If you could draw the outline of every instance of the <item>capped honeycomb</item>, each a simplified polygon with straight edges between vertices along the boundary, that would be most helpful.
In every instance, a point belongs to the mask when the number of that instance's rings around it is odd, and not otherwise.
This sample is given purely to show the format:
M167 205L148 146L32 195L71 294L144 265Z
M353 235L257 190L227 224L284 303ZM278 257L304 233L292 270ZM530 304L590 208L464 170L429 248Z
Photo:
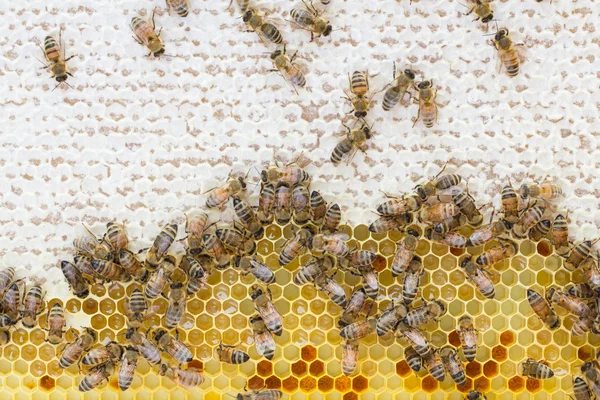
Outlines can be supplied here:
M277 347L272 362L261 357L254 348L247 318L255 312L248 292L255 279L252 275L245 276L232 268L211 273L208 288L200 291L189 300L183 323L179 326L180 340L189 345L195 359L190 366L202 369L206 382L197 388L186 390L164 377L158 376L144 360L140 360L135 378L129 390L120 393L115 374L106 385L86 395L107 398L182 398L189 393L201 394L208 400L242 392L246 384L254 391L264 387L280 389L292 399L314 398L349 399L390 399L401 393L410 393L417 399L460 399L472 388L484 393L491 399L529 399L533 395L558 399L572 393L572 374L583 362L593 359L599 337L591 334L573 338L569 332L575 319L558 306L563 325L555 331L549 331L533 313L526 299L526 290L531 287L540 291L551 285L562 286L584 280L579 271L569 272L562 267L562 259L553 253L551 244L545 239L536 244L528 240L520 241L518 255L493 266L498 273L495 300L485 300L466 279L458 267L458 259L466 252L420 239L416 252L423 260L425 271L421 281L422 297L442 298L448 305L448 312L437 322L424 326L432 345L439 347L449 344L458 347L457 321L464 314L471 315L480 334L476 360L466 364L467 384L457 388L449 378L440 383L432 378L423 367L418 374L412 371L404 359L406 344L389 333L381 337L371 334L360 341L359 366L353 376L345 377L340 369L341 340L336 322L342 310L309 284L300 287L293 283L293 274L308 255L303 256L284 267L279 267L276 250L291 233L290 227L267 226L263 237L258 242L258 253L275 273L278 282L270 286L274 303L283 317L283 334L276 338ZM45 342L46 331L37 326L33 331L18 328L11 332L12 340L2 348L0 367L2 387L0 398L23 396L59 398L80 396L73 391L81 378L77 364L61 371L55 353L62 348ZM90 296L83 300L72 298L63 303L62 299L48 299L48 307L59 301L68 313L82 319L88 316L92 328L98 332L98 343L108 338L125 344L126 321L123 315L126 296L133 290L134 284L115 283L111 285L92 284ZM371 233L365 224L354 227L342 226L340 230L350 236L350 245L378 253L375 265L383 289L378 301L380 310L400 295L402 288L388 267L395 253L395 244L404 234L397 232L379 234ZM524 378L518 374L518 364L528 357L547 360L554 371L559 371L554 378L543 381ZM240 365L222 364L213 357L214 348L221 342L230 345L241 343L250 355L250 361ZM338 271L337 279L344 283L347 290L360 285L360 277ZM163 314L168 301L160 297L153 302ZM466 250L476 256L493 244L488 244ZM144 322L145 328L164 323L156 316ZM75 331L71 328L66 335L66 341L73 341ZM40 327L46 327L45 312L39 319ZM467 235L472 228L465 227L461 232Z

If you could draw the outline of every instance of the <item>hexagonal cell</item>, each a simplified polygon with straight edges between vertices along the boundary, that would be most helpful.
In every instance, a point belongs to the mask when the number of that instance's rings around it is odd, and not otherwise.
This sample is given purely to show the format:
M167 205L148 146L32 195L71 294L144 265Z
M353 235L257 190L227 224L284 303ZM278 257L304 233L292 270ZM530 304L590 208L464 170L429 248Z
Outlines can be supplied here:
M273 366L271 362L267 360L262 360L257 364L256 369L259 376L265 377L271 375L273 372Z
M282 387L285 392L291 393L297 390L299 385L299 382L297 378L291 376L287 378L285 378L282 382Z
M350 390L351 388L351 379L348 377L344 376L340 376L335 379L335 390L339 392L344 393Z
M303 392L308 393L313 391L316 389L317 385L316 379L310 376L306 376L300 380L299 385L300 388Z

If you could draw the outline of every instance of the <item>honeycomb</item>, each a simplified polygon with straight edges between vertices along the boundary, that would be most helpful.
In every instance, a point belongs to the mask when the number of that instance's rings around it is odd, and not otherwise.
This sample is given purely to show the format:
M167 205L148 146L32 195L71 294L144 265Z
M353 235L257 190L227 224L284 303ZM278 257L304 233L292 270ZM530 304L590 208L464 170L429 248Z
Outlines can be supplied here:
M527 240L521 241L519 254L494 266L498 276L495 300L485 300L464 277L457 264L465 250L453 249L421 239L416 252L423 260L425 271L421 281L422 296L440 298L448 303L448 311L438 323L430 322L425 329L432 345L439 347L450 344L458 347L457 320L466 313L472 316L480 333L476 360L466 364L467 385L457 388L448 377L442 384L433 379L424 368L418 373L412 371L404 359L404 348L408 345L395 339L391 332L381 337L371 334L360 341L359 366L354 376L346 377L340 372L341 340L336 322L342 310L310 285L298 286L293 283L293 274L308 255L303 256L284 267L278 266L276 248L292 235L291 228L273 224L267 227L263 236L258 242L258 253L275 272L277 283L270 286L274 303L283 317L284 333L276 339L277 346L274 359L269 361L258 355L253 345L247 318L255 312L248 292L255 279L252 275L244 276L232 268L211 273L208 287L189 299L185 316L179 330L181 340L190 346L195 359L190 365L202 369L207 382L189 391L181 388L167 378L158 376L144 360L140 360L133 384L127 392L119 392L115 373L109 383L86 396L104 398L185 398L189 393L202 394L207 400L220 398L243 391L245 385L254 390L264 387L280 389L292 399L314 398L349 399L390 399L400 393L411 393L415 399L460 399L472 388L485 393L489 399L530 398L546 398L561 399L572 393L571 373L575 373L577 366L592 359L600 340L598 336L571 337L570 330L575 319L559 307L557 311L564 321L557 331L549 331L533 313L526 299L526 288L541 290L553 284L560 286L584 280L579 271L571 273L562 268L562 259L553 253L551 244L545 239L537 244ZM0 398L24 397L49 398L78 397L73 391L81 378L77 364L61 371L55 353L63 345L53 346L45 341L46 313L39 317L39 327L29 331L21 328L12 331L11 341L3 347L0 368L3 389ZM87 317L100 342L107 338L124 344L126 326L123 303L136 284L116 284L109 285L92 284L89 297L83 300L72 298L65 302L60 299L48 299L47 307L59 301L75 319ZM346 225L340 230L350 236L351 245L378 253L375 264L383 292L378 299L380 310L401 294L401 286L388 269L395 252L395 243L401 239L403 233L374 234L364 224L352 228ZM547 360L554 371L565 371L546 381L522 378L518 372L517 365L528 357ZM222 364L213 357L214 348L221 342L231 345L241 343L251 356L250 362L239 365ZM346 284L346 289L360 285L360 277L338 271L337 279ZM163 314L168 301L160 297L153 302ZM466 249L475 256L493 244ZM145 328L162 323L158 315L145 322ZM73 341L75 330L69 329L66 334L66 341ZM472 228L464 227L461 232L467 235Z

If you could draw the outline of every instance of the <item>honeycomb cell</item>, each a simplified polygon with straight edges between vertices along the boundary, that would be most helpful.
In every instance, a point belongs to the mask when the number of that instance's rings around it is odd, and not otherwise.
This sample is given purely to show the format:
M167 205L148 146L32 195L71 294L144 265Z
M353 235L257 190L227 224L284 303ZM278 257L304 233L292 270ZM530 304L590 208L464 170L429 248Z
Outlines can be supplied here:
M421 383L421 387L423 391L427 393L431 393L435 392L438 388L439 386L439 382L430 375L426 375L422 380Z
M55 388L56 384L56 383L55 379L47 375L44 376L39 380L40 387L44 390L48 392L50 392Z
M357 400L359 399L358 394L354 393L347 393L343 395L343 400Z
M343 393L348 392L351 388L351 379L348 377L344 376L340 376L335 379L335 387L336 391Z
M276 376L270 376L265 380L265 384L268 389L281 389L282 387L282 381Z
M498 363L496 361L490 360L483 365L483 373L485 377L490 378L490 379L495 377L498 375L499 371Z
M300 388L303 392L308 393L312 392L316 389L317 385L316 379L310 376L306 376L300 380L299 385Z
M251 390L258 390L262 389L265 385L264 379L258 376L254 376L249 379L248 380L248 388ZM226 387L226 383L224 387Z
M324 374L325 372L325 365L322 361L318 360L316 360L311 363L309 367L309 373L313 376L318 377Z
M308 366L306 362L299 360L292 364L291 368L292 372L295 376L300 377L306 374L308 370Z
M273 372L273 366L271 362L267 360L262 360L257 364L256 368L258 375L263 376L261 377L266 377L272 374Z
M334 384L334 379L328 376L324 376L320 378L319 379L317 384L319 392L326 393L330 392L333 390Z
M541 390L542 386L540 380L528 378L526 381L526 390L531 393L535 393Z

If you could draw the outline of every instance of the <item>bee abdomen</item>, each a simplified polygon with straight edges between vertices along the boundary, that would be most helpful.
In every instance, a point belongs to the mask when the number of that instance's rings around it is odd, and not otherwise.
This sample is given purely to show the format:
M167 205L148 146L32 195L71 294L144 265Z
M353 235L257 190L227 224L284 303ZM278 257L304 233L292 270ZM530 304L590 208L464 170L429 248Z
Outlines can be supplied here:
M431 368L430 373L433 378L440 382L444 381L446 375L445 374L445 369L444 367L441 363L440 365L436 365Z
M476 347L463 347L463 351L465 358L466 359L470 362L475 360L476 354Z
M170 7L174 9L174 10L178 15L182 17L186 17L188 14L188 7L187 0L168 0Z
M365 95L368 91L368 85L367 80L365 74L359 71L355 71L352 75L351 82L351 87L352 91L355 95L360 96Z
M276 26L270 23L264 23L260 28L261 30L270 41L276 44L280 44L283 40L282 36L280 32Z
M330 159L333 164L337 165L341 162L343 158L352 148L352 142L348 139L344 139L337 144L332 153Z
M520 65L519 64L519 57L517 52L513 50L503 55L502 60L505 66L507 75L511 77L517 76L519 72Z
M60 57L60 50L59 46L57 42L53 37L49 36L48 35L45 39L44 44L44 49L48 60L53 61L58 60Z
M401 91L397 89L399 88L394 86L390 88L385 92L383 101L382 106L385 111L389 111L390 110L397 104L401 97Z
M290 13L290 14L294 21L300 25L304 26L308 26L312 24L313 19L310 13L304 10L294 9L292 9Z

